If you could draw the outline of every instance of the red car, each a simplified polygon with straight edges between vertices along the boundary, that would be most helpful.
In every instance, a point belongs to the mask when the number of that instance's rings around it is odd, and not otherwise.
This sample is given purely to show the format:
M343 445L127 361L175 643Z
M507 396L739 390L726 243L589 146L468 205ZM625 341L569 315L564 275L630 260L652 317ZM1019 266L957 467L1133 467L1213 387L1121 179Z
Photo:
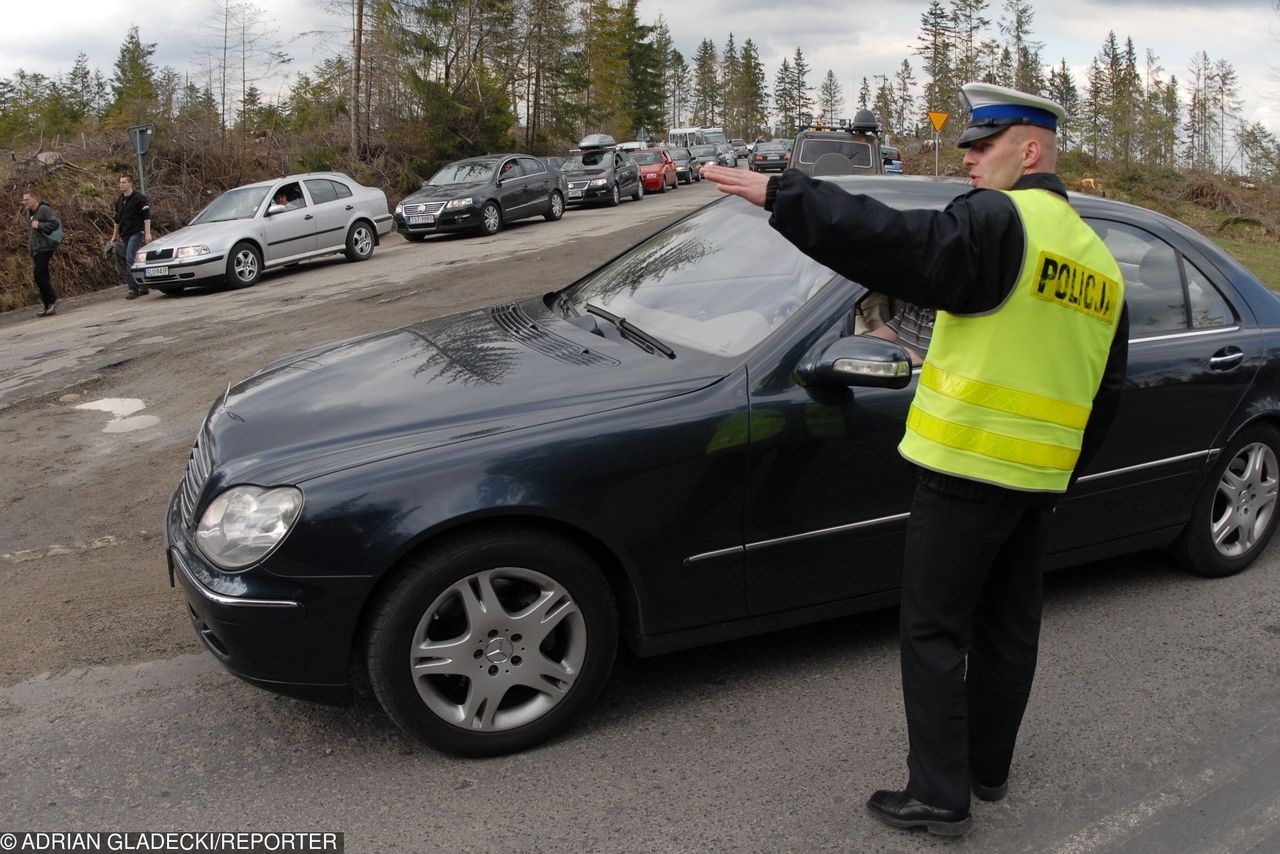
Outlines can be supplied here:
M630 152L632 159L640 166L642 182L646 191L666 192L668 188L674 189L678 188L678 182L675 164L667 151L662 149L642 149Z

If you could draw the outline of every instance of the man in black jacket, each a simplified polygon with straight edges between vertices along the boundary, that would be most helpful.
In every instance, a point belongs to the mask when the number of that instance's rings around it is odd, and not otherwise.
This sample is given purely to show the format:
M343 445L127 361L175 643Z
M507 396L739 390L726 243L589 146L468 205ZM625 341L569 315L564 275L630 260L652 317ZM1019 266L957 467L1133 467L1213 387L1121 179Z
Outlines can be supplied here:
M28 226L28 248L34 264L34 279L44 306L37 316L48 316L56 313L57 295L51 283L50 261L57 246L49 240L49 235L62 226L51 207L41 201L38 191L29 188L21 197Z
M137 253L142 246L152 241L151 226L151 216L148 199L143 194L134 190L131 176L123 173L118 180L121 192L114 205L114 225L111 242L120 241L124 243L124 280L127 290L126 299L135 299L150 292L144 283L135 281L130 271Z
M997 86L970 84L962 88L972 115L959 141L974 189L942 210L899 210L790 169L775 178L709 166L703 173L722 189L772 211L771 225L808 256L870 289L938 311L934 332L899 452L917 467L917 486L907 531L900 619L901 667L910 746L906 790L875 792L866 804L873 816L893 826L956 835L970 827L969 792L986 801L1004 797L1013 751L1035 670L1041 614L1041 574L1053 506L1097 448L1115 412L1127 362L1127 323L1119 268L1105 246L1066 204L1066 188L1056 174L1056 126L1066 113L1054 102ZM1090 313L1052 298L1048 266L1088 273Z

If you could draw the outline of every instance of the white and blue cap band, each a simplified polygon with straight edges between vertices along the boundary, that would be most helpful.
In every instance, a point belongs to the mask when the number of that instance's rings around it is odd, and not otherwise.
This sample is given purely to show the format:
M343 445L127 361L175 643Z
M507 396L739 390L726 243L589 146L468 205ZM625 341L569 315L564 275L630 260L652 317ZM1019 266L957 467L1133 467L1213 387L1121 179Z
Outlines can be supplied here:
M1032 125L1044 128L1056 133L1057 125L1065 119L1065 110L1053 101L1005 87L982 83L971 83L961 88L961 98L970 112L969 123L957 142L960 148L968 147L977 141L1000 133L1009 127L1017 125Z

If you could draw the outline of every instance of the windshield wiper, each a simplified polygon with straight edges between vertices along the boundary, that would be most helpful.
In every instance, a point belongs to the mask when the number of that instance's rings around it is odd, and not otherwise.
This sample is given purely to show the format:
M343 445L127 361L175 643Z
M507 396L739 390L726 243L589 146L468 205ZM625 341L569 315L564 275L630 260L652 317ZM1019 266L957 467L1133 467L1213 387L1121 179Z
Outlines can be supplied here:
M624 336L642 348L651 353L660 353L670 359L674 359L676 355L674 351L660 340L641 330L623 318L588 302L585 309L590 313L603 318L614 324Z

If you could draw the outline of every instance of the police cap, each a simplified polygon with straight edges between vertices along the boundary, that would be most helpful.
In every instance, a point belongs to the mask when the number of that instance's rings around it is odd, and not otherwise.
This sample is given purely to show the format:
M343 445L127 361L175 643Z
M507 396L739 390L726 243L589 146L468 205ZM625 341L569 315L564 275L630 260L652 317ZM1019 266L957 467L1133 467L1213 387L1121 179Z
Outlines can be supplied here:
M1043 127L1056 133L1058 123L1065 120L1066 114L1062 106L1050 100L1006 87L984 83L969 83L961 88L961 98L970 114L968 125L958 140L958 147L967 148L977 141L997 134L1014 125L1033 125Z

